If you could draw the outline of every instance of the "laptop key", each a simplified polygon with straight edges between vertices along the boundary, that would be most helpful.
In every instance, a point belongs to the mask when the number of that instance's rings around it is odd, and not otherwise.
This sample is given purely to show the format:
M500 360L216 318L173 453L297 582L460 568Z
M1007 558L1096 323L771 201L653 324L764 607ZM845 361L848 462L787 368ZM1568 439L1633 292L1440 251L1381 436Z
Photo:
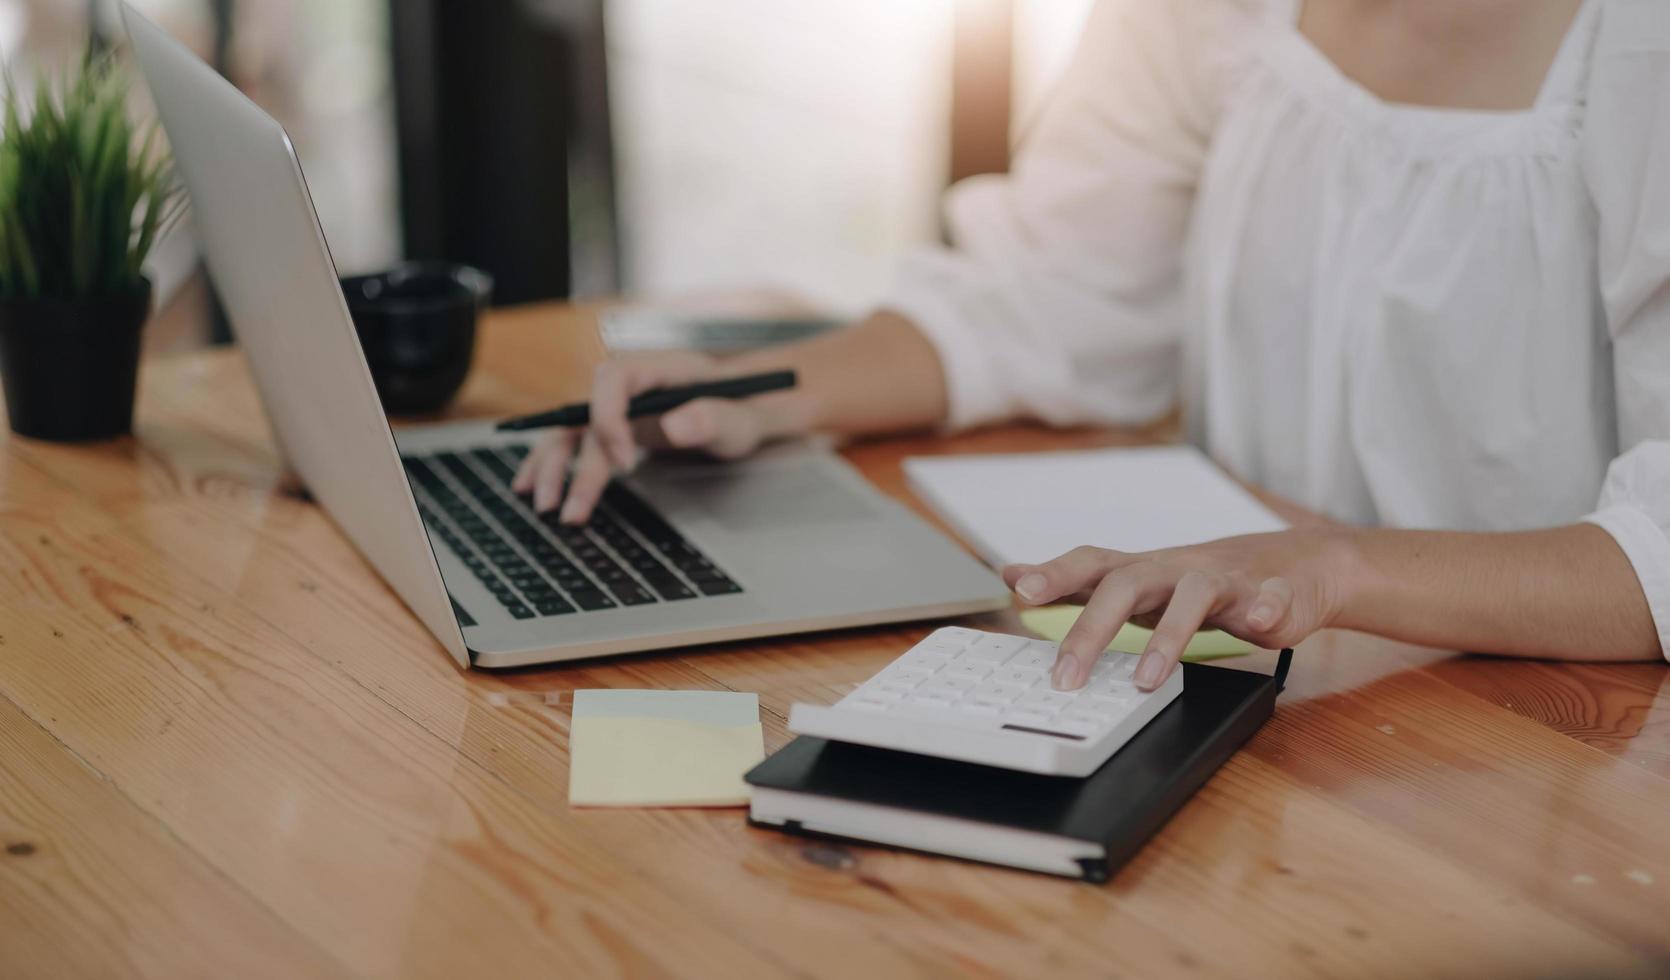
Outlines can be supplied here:
M616 607L616 603L602 591L594 589L573 590L568 597L582 609L589 611Z
M696 594L689 586L670 573L648 574L646 579L651 587L662 598L668 600L675 600L693 598Z
M656 598L641 586L634 582L625 583L611 583L608 588L622 604L630 606L656 603Z
M536 602L535 607L539 614L543 616L558 615L575 612L575 607L559 598Z
M697 586L703 594L708 596L739 593L743 591L739 585L730 579L722 577L718 579L697 582Z
M514 479L515 470L496 453L487 449L479 449L472 453L473 458L486 467L502 480L507 485Z
M519 601L504 602L506 608L514 618L519 620L533 618L535 615L535 611Z

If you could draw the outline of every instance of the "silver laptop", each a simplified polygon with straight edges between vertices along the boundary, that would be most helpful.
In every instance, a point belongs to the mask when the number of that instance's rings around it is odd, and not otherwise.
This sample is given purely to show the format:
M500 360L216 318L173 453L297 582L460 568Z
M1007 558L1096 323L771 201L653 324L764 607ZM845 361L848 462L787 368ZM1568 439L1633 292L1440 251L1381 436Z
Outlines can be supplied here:
M587 528L564 528L534 512L508 485L526 442L492 433L489 422L390 430L362 355L298 161L283 128L183 47L124 3L122 14L190 196L210 271L249 361L279 447L326 511L462 666L504 667L784 633L976 612L1007 606L1007 591L991 572L869 484L836 456L811 447L781 447L739 464L654 460L611 487Z

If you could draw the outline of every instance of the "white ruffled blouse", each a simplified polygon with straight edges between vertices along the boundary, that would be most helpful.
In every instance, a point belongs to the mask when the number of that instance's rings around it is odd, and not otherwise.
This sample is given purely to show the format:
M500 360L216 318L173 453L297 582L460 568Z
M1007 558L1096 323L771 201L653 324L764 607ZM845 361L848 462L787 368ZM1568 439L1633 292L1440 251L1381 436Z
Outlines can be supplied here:
M953 188L945 205L953 245L913 256L887 306L913 319L935 344L946 370L954 428L1025 415L1053 423L1144 423L1182 401L1190 437L1237 475L1343 521L1406 527L1507 531L1591 521L1611 533L1634 566L1670 656L1670 0L1587 0L1531 109L1514 112L1445 110L1384 102L1345 76L1297 30L1298 0L1105 0L1092 13L1075 59L1008 177L976 177Z

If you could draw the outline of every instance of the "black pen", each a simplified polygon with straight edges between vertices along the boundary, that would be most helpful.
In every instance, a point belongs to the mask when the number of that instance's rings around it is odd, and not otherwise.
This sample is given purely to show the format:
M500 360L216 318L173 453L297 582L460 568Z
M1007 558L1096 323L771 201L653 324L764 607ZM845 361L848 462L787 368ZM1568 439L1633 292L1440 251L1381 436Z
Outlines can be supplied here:
M797 379L794 370L784 370L673 387L654 389L632 398L628 404L627 417L632 419L665 413L695 399L708 398L738 399L794 387ZM495 431L518 431L549 427L574 427L588 425L590 421L590 403L578 402L544 412L505 420L495 426Z

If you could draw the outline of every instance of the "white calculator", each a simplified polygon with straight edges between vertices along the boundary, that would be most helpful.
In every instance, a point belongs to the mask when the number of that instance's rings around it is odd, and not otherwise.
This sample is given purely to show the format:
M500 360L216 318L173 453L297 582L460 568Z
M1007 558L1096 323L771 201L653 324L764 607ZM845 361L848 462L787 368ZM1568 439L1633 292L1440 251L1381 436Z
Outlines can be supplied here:
M793 704L787 727L794 733L1011 769L1062 776L1088 776L1176 698L1183 689L1183 669L1176 669L1158 689L1144 693L1130 681L1138 658L1122 653L1104 653L1091 669L1087 685L1075 692L1057 692L1050 685L1050 670L1058 653L1056 643L957 627L940 628L831 707Z

